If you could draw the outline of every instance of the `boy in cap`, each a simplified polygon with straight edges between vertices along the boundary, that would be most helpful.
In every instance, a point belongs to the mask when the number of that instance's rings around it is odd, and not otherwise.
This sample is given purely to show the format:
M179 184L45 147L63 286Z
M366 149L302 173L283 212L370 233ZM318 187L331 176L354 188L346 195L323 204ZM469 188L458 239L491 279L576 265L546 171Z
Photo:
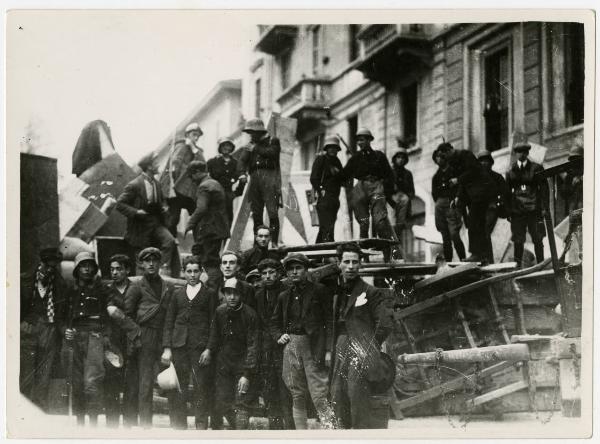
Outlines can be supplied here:
M401 146L392 158L392 165L394 176L395 193L393 199L396 204L395 209L396 223L395 230L398 237L406 227L407 218L410 213L411 200L415 195L415 191L413 177L412 173L408 170L405 167L409 160L408 156L408 152L406 148Z
M211 327L210 336L206 352L207 358L216 360L216 382L215 404L211 422L212 429L219 430L223 428L222 417L226 417L231 427L238 430L247 429L249 424L249 391L252 384L256 384L255 376L257 367L258 350L259 320L255 311L242 301L241 295L237 288L237 278L231 278L226 281L223 287L226 302L217 308Z
M270 228L264 225L260 225L255 229L254 246L251 248L242 252L240 256L240 271L243 273L247 273L258 265L258 263L264 259L269 258L279 261L281 258L281 253L274 250L269 250L269 244L271 240L271 233Z
M259 367L259 375L260 379L258 389L265 402L266 409L270 430L294 429L292 413L292 403L290 394L282 378L282 364L283 346L277 343L272 337L269 330L269 326L279 295L284 289L281 279L282 266L280 262L269 257L259 262L258 271L262 284L256 290L256 310L260 320L261 340Z
M231 154L234 150L235 146L232 140L228 138L220 138L218 141L218 155L207 161L207 166L210 177L220 183L224 190L229 227L230 230L233 219L233 200L236 195L241 195L241 187L237 188L235 194L232 189L233 185L238 181L237 172L237 160L233 158Z
M186 286L175 290L167 311L162 342L163 352L161 359L164 366L173 361L178 379L182 384L182 392L172 391L168 394L171 426L178 429L187 429L187 399L191 400L194 407L196 429L206 430L208 421L209 361L207 347L211 324L217 305L216 293L200 282L201 268L199 258L192 256L184 260L184 274L186 281ZM194 388L193 393L189 396L187 383L191 375Z
M271 230L273 245L277 245L279 238L279 220L278 211L281 194L281 175L279 163L281 148L279 139L269 135L261 119L256 118L247 121L243 131L250 135L250 142L239 150L238 165L238 178L244 184L249 179L248 197L254 222L254 232L256 233L257 227L264 224L263 217L263 212L266 207L269 219L269 225Z
M159 274L159 269L161 261L161 253L157 248L149 247L141 251L138 256L138 261L144 271L142 278L129 288L125 296L125 314L135 320L141 329L140 341L141 345L128 366L128 373L127 384L132 386L133 391L137 388L138 398L138 407L141 426L145 428L152 428L152 405L154 380L156 375L155 366L159 363L162 351L162 339L166 312L169 305L173 290L172 286L161 278Z
M50 378L53 365L60 352L61 344L61 326L65 320L66 292L66 285L60 274L58 269L62 256L55 248L48 248L40 251L40 260L33 274L25 277L21 282L20 293L20 369L19 377L20 391L28 398L46 412L48 405L48 391Z
M177 226L179 222L182 209L186 209L190 215L194 211L195 205L195 186L191 180L187 170L189 164L193 161L199 161L206 162L204 157L203 150L198 144L199 139L203 133L198 123L192 122L185 127L185 139L176 140L173 151L165 168L160 178L163 195L166 197L169 210L167 218L167 225L171 233L175 238L177 235Z
M229 228L227 217L225 192L220 184L209 176L206 163L194 160L190 165L188 169L191 178L197 186L195 194L196 206L188 221L185 233L192 231L195 244L193 248L193 254L198 256L202 265L209 275L209 286L213 285L219 260L219 252L225 239L229 237Z
M313 190L317 197L317 202L316 207L319 219L319 231L317 236L316 243L330 242L334 242L334 228L337 215L340 205L339 196L342 183L342 165L336 154L341 150L338 137L330 136L325 139L323 149L324 153L316 157L312 167L310 179Z
M506 175L506 181L511 193L510 216L512 238L514 245L514 259L519 268L522 264L526 234L528 230L533 243L537 263L542 262L544 258L544 253L542 240L545 233L542 223L542 214L544 202L548 199L548 186L546 180L535 175L545 169L540 165L527 158L531 147L528 142L517 142L513 148L517 155L517 158Z
M93 252L80 252L75 258L73 274L75 281L73 286L67 291L68 309L64 334L69 347L73 348L70 379L71 378L73 410L77 418L77 425L84 425L86 412L89 417L89 423L93 426L97 425L97 417L102 412L103 404L103 384L105 375L104 360L104 352L110 343L110 329L107 310L109 294L108 289L97 275L98 267Z
M142 170L141 174L126 185L123 191L117 200L117 210L127 218L127 224L125 239L137 252L150 245L160 248L164 267L166 274L177 277L180 273L180 261L175 239L165 225L165 216L168 210L164 205L164 199L160 184L153 178L157 171L153 152L140 160L138 164Z
M393 312L388 302L391 297L385 294L385 290L376 288L364 282L358 275L361 265L360 248L355 245L341 245L337 251L338 264L341 274L333 301L333 322L334 332L331 337L332 343L328 346L336 351L331 387L331 399L340 427L351 429L373 428L371 396L377 394L375 388L389 370L381 360L380 353L381 345L393 328Z
M285 383L291 393L293 402L293 417L296 429L307 429L307 397L311 396L323 428L334 428L334 418L333 411L327 399L328 389L328 368L331 363L331 350L327 347L331 342L330 338L332 322L331 317L331 295L325 286L308 280L308 271L309 261L302 253L291 253L282 261L291 285L279 295L271 318L270 327L272 337L279 345L284 346L283 353L282 375Z
M392 239L394 235L388 218L386 202L391 200L394 191L393 172L385 153L371 148L371 143L374 138L369 129L363 128L357 131L356 136L360 150L349 159L342 173L342 181L358 180L358 184L352 188L351 197L351 206L360 227L360 238L368 238L369 234L370 216L373 220L374 234L381 238Z

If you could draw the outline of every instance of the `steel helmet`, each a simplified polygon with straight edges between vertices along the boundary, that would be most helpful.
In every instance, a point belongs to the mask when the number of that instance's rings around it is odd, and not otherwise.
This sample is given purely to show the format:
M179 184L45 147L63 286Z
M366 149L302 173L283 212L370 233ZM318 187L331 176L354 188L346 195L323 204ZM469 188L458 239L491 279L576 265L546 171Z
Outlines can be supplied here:
M264 125L263 121L260 119L256 118L254 119L250 119L246 122L244 127L243 132L267 132Z
M225 144L230 144L232 147L232 152L235 148L235 145L233 141L230 139L226 137L222 137L224 138L220 138L217 143L218 145L218 152L222 154L221 147Z
M75 258L74 263L73 275L76 276L79 265L83 262L90 261L95 265L96 269L98 269L98 265L95 258L94 253L90 252L81 252L77 254Z
M370 130L366 128L361 128L357 131L356 136L356 137L363 136L365 136L371 140L371 141L375 139L374 138Z
M339 138L335 136L329 136L325 138L324 142L323 149L325 149L329 146L335 146L339 152L341 149L339 144L340 144Z
M582 145L581 144L577 144L570 149L568 159L569 161L574 160L577 158L583 158L584 154L584 150Z

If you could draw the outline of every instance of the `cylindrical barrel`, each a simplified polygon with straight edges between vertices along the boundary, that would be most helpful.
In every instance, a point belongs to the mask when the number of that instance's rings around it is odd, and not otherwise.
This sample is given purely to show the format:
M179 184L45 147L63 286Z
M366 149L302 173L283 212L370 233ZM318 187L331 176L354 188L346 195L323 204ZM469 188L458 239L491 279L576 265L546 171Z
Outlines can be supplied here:
M489 362L512 361L518 361L529 360L529 349L527 344L513 344L505 345L444 351L410 354L403 354L398 357L398 362L402 364L417 363L429 363L433 364L438 361L448 363L471 362Z

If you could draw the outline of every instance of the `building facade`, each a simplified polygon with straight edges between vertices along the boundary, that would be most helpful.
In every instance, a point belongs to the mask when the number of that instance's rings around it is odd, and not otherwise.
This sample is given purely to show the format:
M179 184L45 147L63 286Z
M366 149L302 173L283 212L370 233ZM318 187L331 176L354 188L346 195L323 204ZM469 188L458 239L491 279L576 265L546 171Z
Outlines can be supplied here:
M354 135L358 127L368 127L376 137L372 144L391 158L400 145L409 148L409 165L415 180L416 196L412 203L411 230L404 235L403 243L409 260L430 260L435 249L429 248L439 240L434 225L431 179L436 169L431 152L444 140L475 153L485 149L493 152L496 171L504 174L510 163L512 138L516 133L543 147L543 160L545 167L564 162L571 147L583 134L584 36L582 23L527 22L523 23L424 24L277 25L259 26L259 38L255 47L257 58L251 69L244 114L265 117L273 111L298 119L298 152L294 154L292 181L298 196L305 196L310 169L326 135L338 134L350 148L355 145ZM350 239L357 231L356 223L351 221L343 191L335 239ZM306 212L308 241L313 241L317 232ZM349 153L344 148L339 156L344 164Z

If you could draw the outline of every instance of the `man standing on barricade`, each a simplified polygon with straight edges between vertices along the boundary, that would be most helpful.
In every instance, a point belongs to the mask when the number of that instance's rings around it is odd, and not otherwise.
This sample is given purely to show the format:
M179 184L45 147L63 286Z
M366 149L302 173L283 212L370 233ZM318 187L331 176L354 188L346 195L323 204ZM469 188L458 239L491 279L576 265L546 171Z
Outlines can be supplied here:
M152 428L153 398L153 386L162 351L162 338L167 308L170 302L173 290L172 286L163 280L158 273L161 260L160 250L149 246L140 252L138 259L144 271L142 278L129 288L125 296L125 313L130 317L141 327L141 345L130 365L137 367L137 375L132 375L127 384L137 384L138 390L138 406L141 426L145 428Z
M411 209L411 201L415 195L415 190L413 176L411 172L405 168L409 160L408 156L408 152L406 148L401 147L392 158L392 166L394 174L394 179L395 191L393 196L396 221L395 228L396 233L399 237L403 230L407 228L407 219L410 215Z
M393 311L383 290L373 287L362 280L358 275L361 265L360 248L355 245L343 245L338 248L339 269L341 273L333 303L334 329L331 347L335 350L333 374L331 384L331 400L340 427L349 429L378 428L387 428L389 405L387 394L395 378L395 366L389 357L380 352L381 345L393 328Z
M219 155L208 160L207 166L210 177L220 183L224 190L225 196L225 206L227 211L228 225L229 230L233 221L233 201L238 190L235 193L232 189L233 185L238 181L237 172L237 161L231 155L235 148L233 141L227 138L222 138L218 140L218 151Z

